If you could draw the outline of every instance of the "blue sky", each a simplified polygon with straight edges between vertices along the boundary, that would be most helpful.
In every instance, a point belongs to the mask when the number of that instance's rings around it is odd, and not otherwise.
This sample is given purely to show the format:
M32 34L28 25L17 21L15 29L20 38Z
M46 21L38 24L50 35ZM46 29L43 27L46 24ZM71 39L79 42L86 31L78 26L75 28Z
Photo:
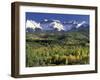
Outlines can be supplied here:
M60 20L61 22L75 20L80 22L83 21L87 21L85 22L89 23L89 17L91 16L87 15L82 15L68 14L62 14L48 13L40 13L30 12L26 12L26 20L34 20L38 22L39 22L45 19L52 20Z

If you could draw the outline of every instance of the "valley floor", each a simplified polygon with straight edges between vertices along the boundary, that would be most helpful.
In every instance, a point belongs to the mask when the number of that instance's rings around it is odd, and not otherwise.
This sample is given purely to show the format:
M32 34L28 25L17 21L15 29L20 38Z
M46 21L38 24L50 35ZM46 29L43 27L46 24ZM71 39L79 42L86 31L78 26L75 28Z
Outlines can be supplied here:
M27 33L26 36L26 67L47 66L51 66L68 65L74 65L89 64L89 38L87 36L77 32L56 32L52 33L46 32L41 33L37 32L38 33Z

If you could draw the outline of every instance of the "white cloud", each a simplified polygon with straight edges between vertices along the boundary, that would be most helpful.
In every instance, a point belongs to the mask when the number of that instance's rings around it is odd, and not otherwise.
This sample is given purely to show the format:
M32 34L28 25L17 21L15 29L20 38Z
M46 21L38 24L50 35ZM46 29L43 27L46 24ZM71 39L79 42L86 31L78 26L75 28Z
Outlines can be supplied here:
M49 19L44 19L45 22L49 21L47 20Z

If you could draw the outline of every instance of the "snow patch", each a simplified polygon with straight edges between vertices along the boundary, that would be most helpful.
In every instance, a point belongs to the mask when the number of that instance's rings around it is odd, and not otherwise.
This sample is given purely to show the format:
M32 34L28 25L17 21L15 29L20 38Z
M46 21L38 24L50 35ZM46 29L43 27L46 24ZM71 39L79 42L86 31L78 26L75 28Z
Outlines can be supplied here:
M86 21L82 21L81 23L77 24L76 28L78 28L82 26L82 25L86 23Z

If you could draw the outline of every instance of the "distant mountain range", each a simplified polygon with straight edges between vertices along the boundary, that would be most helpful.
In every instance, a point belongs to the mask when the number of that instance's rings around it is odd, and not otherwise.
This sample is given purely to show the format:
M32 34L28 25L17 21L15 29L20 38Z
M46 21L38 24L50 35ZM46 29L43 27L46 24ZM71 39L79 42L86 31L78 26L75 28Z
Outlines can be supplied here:
M26 32L30 32L41 31L73 31L82 30L89 29L89 24L85 21L78 22L74 20L72 21L66 21L62 22L58 20L52 20L44 19L43 21L39 22L37 22L33 20L27 20L26 23Z

